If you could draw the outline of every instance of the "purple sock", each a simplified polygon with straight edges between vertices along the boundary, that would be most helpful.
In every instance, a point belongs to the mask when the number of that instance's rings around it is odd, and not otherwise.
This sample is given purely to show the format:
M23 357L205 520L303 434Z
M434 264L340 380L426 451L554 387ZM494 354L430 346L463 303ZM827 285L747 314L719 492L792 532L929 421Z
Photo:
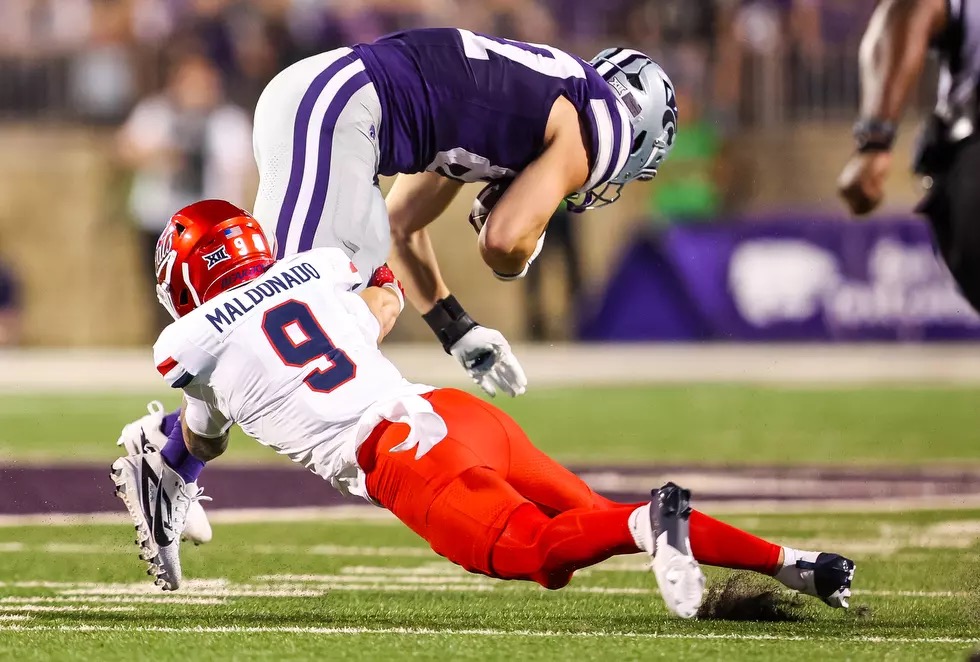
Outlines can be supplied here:
M179 425L181 410L178 408L177 410L165 416L161 425L161 432L165 435L169 437L174 428Z
M168 436L168 440L161 453L166 464L174 470L187 483L195 482L205 467L205 462L191 455L184 442L181 425L175 425Z

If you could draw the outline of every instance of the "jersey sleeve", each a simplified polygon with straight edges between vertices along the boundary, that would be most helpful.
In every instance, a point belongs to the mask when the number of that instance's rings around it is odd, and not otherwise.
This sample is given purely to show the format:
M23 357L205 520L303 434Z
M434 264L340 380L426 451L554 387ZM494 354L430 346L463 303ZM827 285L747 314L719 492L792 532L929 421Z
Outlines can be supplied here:
M362 276L345 252L337 248L318 248L306 253L306 261L310 262L319 273L321 278L331 284L350 290L364 282Z
M338 297L345 309L350 313L357 323L357 327L369 345L376 347L381 330L380 323L360 295L352 292L342 292Z
M154 345L154 362L157 371L171 388L184 388L195 383L200 383L198 379L207 377L213 367L214 357L202 349L183 333L179 324L175 323L165 328Z
M227 432L233 422L230 416L223 409L215 393L209 386L202 384L193 384L184 388L184 403L183 414L184 420L189 430L200 437L209 438L219 437Z

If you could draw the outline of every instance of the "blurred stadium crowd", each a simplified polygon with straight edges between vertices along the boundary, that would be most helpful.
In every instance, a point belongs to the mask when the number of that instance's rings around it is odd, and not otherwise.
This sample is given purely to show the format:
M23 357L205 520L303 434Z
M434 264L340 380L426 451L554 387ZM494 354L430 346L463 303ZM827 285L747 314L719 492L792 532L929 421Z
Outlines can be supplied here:
M0 5L0 116L69 118L95 122L113 122L122 119L140 95L162 88L175 61L193 54L205 57L215 68L231 101L251 108L265 83L287 64L314 53L375 38L387 32L423 26L455 26L533 42L550 43L585 57L614 42L648 51L703 104L709 101L714 115L734 121L767 121L810 112L832 113L853 108L857 90L852 55L874 0L522 0L5 0ZM754 90L771 102L763 108L742 97L745 90ZM758 60L746 71L745 59Z

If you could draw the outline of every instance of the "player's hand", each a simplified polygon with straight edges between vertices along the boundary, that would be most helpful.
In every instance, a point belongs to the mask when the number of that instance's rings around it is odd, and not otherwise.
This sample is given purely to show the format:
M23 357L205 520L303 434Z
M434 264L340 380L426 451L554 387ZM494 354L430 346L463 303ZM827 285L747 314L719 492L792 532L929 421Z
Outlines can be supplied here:
M854 154L843 170L837 183L839 193L853 213L859 215L869 213L880 204L884 196L884 185L891 166L892 156L890 152L881 151Z
M404 288L387 264L383 264L374 271L368 283L368 287L377 287L386 289L393 293L397 298L399 303L399 312L404 311L405 301Z
M513 397L524 394L527 384L527 379L523 369L514 355L508 342L499 331L478 325L466 333L450 348L450 352L461 364L479 386L492 397L496 395L498 389Z

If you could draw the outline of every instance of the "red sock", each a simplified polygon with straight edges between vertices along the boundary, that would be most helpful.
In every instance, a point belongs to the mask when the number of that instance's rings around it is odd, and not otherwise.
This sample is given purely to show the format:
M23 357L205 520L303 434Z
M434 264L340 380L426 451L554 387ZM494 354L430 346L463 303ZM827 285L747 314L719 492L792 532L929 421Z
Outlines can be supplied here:
M699 563L727 568L749 570L772 575L778 570L777 564L781 547L694 510L690 517L690 538L693 554Z
M492 551L491 566L496 577L507 579L530 579L550 589L561 588L569 582L575 570L598 563L614 555L638 552L628 526L628 518L633 509L629 506L612 509L574 509L563 512L551 519L537 508L529 504L519 508L512 514Z

